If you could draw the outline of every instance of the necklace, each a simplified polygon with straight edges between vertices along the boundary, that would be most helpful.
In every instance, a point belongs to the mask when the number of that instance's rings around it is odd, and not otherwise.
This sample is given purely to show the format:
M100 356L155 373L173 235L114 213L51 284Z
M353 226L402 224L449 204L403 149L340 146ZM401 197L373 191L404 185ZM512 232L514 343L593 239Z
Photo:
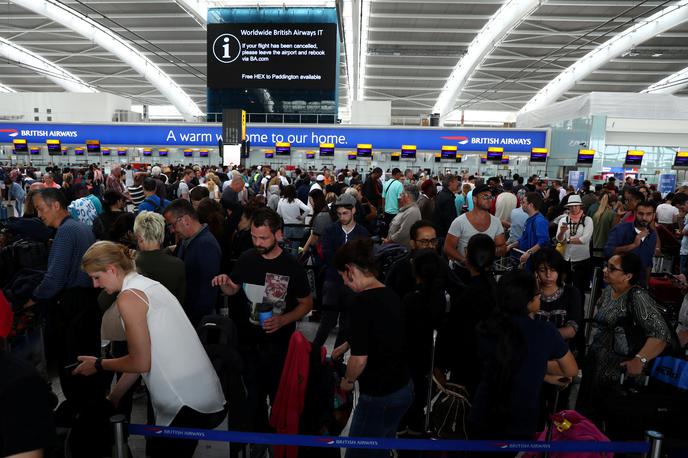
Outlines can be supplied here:
M552 302L557 300L562 296L563 292L563 288L558 287L555 291L555 292L550 295L545 295L545 292L541 293L541 300L545 302Z

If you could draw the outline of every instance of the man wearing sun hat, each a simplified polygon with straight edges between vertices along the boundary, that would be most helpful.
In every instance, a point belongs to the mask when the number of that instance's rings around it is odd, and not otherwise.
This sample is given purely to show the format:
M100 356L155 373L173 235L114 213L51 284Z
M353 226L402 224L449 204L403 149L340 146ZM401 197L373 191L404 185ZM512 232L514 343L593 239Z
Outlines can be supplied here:
M11 332L13 321L13 313L4 295L0 292L0 456L43 456L43 451L51 446L54 440L55 429L53 421L48 385L31 365L8 352L6 340Z
M569 196L566 206L567 214L560 219L557 230L557 241L565 244L565 249L563 255L566 261L570 263L573 280L573 285L576 286L581 294L585 293L589 287L592 269L591 264L589 244L593 234L594 226L593 219L584 215L582 199L578 194L573 194Z

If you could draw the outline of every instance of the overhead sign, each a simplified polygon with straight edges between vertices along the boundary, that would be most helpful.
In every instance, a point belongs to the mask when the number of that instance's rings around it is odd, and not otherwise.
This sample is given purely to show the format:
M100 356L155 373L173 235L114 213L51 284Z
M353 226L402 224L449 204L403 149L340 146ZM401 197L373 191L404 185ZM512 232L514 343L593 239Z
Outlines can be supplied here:
M207 29L207 86L214 89L274 88L320 90L330 90L336 88L337 70L339 58L337 50L337 25L333 23L302 23L298 24L280 23L224 23L222 24L208 24Z
M661 194L663 198L669 193L676 191L677 178L676 174L660 174L659 179L658 189Z
M292 148L309 147L319 147L323 143L333 144L335 148L345 147L354 148L359 144L372 144L377 149L399 149L399 142L416 145L418 150L441 150L443 145L457 145L462 152L485 152L486 145L502 147L505 153L529 153L533 147L547 147L547 130L482 129L476 130L467 129L409 128L360 128L339 126L325 127L257 126L247 126L247 138L254 147L273 147L278 142L290 142ZM48 138L61 139L62 144L83 144L89 139L98 138L103 145L197 146L214 147L222 136L222 127L217 124L183 124L179 125L129 124L66 124L44 123L0 123L0 143L11 143L13 139L23 139L33 143L44 143Z

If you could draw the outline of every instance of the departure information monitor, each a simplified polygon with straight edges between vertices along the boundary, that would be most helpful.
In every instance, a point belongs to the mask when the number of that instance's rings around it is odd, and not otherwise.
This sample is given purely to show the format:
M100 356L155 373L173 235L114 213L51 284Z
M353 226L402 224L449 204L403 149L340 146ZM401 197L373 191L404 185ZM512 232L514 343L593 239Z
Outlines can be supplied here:
M61 141L58 139L47 139L46 142L49 156L50 155L61 155L62 153Z
M360 158L371 158L372 156L372 145L370 144L358 144L357 147L357 156Z
M94 154L92 155L100 154L101 152L101 145L99 140L86 140L86 146L88 154Z
M330 90L336 88L338 59L337 42L337 25L333 23L224 23L207 25L207 83L209 88L218 89L272 88L277 89Z
M417 150L416 145L402 145L401 150L401 158L408 159L415 159L416 157L416 152Z
M334 157L334 153L335 149L334 144L326 143L321 143L320 146L319 151L319 155L321 158L324 157Z
M688 152L679 151L676 154L673 166L676 168L681 168L688 169Z
M450 145L446 145L441 147L441 158L444 159L456 159L458 147L456 146Z
M530 158L530 162L533 163L546 163L548 154L548 149L546 148L532 148Z
M644 151L640 150L628 150L626 154L624 165L629 166L639 166L642 164L642 160L644 155Z
M490 161L501 162L502 160L503 152L503 148L499 147L489 147L487 153L487 160Z
M592 166L595 154L595 150L581 149L578 152L577 161L577 165L582 166Z

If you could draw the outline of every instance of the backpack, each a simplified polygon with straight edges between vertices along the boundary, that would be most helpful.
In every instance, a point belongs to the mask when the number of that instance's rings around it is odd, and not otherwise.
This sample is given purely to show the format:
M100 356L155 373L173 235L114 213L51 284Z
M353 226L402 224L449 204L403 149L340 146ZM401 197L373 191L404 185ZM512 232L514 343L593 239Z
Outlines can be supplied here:
M552 441L583 441L606 442L610 441L595 425L594 423L577 412L572 410L564 410L552 415L552 421L553 425L548 425L548 427L554 426L551 438ZM555 452L548 455L553 458L571 457L578 458L601 458L614 456L612 452L578 452L574 453L568 452ZM538 436L537 441L542 442L547 441L547 430L543 430ZM536 458L541 456L541 453L531 452L527 452L523 458Z
M180 182L179 180L178 180L173 183L166 183L165 185L166 193L166 197L172 200L177 198L178 196L177 195Z
M156 205L154 201L150 198L146 198L143 202L147 202L154 206L153 212L160 214L162 214L164 209L163 203L165 202L161 199L160 198L160 203Z
M234 414L228 416L228 425L230 430L247 431L251 424L251 413L247 401L247 391L242 378L243 364L241 356L238 351L238 333L234 321L228 317L217 315L208 315L202 319L197 329L200 340L216 372L222 386L223 392L228 405L232 406Z

